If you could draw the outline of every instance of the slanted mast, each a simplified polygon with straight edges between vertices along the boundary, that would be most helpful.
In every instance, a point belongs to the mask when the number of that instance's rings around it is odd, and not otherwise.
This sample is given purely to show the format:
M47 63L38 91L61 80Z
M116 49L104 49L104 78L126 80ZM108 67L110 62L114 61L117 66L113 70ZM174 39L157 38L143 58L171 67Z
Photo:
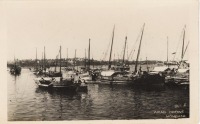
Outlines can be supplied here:
M75 48L75 52L74 63L74 70L76 66L76 50Z
M56 56L55 65L55 70L54 71L56 72L57 63L58 55Z
M67 53L66 64L66 68L68 65L68 47L67 49Z
M167 38L167 64L168 62L168 36Z
M45 49L45 45L44 48L44 64L43 62L44 66L44 70L46 73L46 62L45 58L46 60Z
M61 66L62 62L61 57L61 45L60 47L60 51L59 49L60 57L60 74L61 72Z
M123 56L123 61L122 61L124 65L125 57L126 47L127 39L127 35L125 38L125 43Z
M186 49L184 45L185 45L185 32L186 26L185 24L183 31L183 40L182 47L181 60L178 66L178 68L182 68L183 65L181 64L184 64L183 60L184 56L189 44L189 41L186 47Z
M188 43L184 51L183 57L184 56L187 50L189 43L188 41Z
M35 62L36 60L36 64L35 67L36 65L35 69L38 70L38 66L37 57L37 47L36 49L36 58Z
M167 65L169 68L169 64L168 55L168 36L167 38Z
M111 67L111 63L112 51L113 46L114 36L115 24L113 30L112 40L111 47L109 60L108 69L112 68Z
M90 69L90 40L89 38L89 42L88 53L88 72Z
M44 69L44 62L43 55L43 51L42 54L41 64L42 72Z
M184 46L185 34L185 30L186 26L184 27L183 38L182 50L181 59L182 62L184 55Z
M137 55L135 67L135 72L137 72L138 61L140 53L141 45L143 34L145 25L144 23L141 36L140 41L140 42Z
M85 63L84 64L86 70L86 48L85 50Z

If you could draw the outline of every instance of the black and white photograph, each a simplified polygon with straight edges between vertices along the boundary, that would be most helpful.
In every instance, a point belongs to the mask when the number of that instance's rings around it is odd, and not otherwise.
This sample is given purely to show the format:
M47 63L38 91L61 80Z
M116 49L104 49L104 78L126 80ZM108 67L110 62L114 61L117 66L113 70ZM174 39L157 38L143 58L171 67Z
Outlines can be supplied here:
M188 0L184 1L178 0L112 0L63 0L59 1L53 0L41 0L43 1L32 0L24 1L11 0L0 2L3 18L0 22L3 27L0 32L4 37L0 39L5 43L5 59L6 63L4 81L1 82L6 85L5 92L6 104L5 108L6 122L32 121L36 122L45 121L74 121L90 123L104 120L113 121L120 121L122 120L130 122L139 121L159 121L163 123L170 121L177 123L197 123L197 118L198 114L194 111L198 96L198 5L198 1L194 0Z

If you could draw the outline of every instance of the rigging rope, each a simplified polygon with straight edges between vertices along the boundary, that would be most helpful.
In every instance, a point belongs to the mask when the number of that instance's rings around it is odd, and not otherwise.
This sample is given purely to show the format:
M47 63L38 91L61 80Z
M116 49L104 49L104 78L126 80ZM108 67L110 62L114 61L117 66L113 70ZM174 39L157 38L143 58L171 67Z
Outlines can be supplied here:
M111 38L108 46L107 46L106 52L104 53L104 57L102 59L103 62L106 58L108 53L108 51L111 44ZM111 37L112 38L112 37Z
M176 48L175 54L173 58L173 62L177 54L177 52L179 48L180 43L182 39L181 39L183 36L184 29L183 28L181 35L180 35L178 44Z
M139 40L141 34L140 33L142 32L139 32L136 40L132 47L132 49L128 57L128 61L131 57L131 60L135 51L136 44ZM142 29L141 28L141 30L142 30Z

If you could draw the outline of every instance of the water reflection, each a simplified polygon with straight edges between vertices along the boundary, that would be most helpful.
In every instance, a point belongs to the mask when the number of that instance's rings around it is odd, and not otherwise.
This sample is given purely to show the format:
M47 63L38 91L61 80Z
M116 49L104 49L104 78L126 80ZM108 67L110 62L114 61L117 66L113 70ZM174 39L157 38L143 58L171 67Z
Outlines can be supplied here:
M92 106L91 101L87 101L87 91L86 93L82 92L70 92L63 90L52 90L54 89L49 90L45 89L37 88L36 89L35 93L44 95L43 96L43 102L45 106L54 107L54 109L56 109L57 114L57 118L55 119L61 120L65 120L67 116L67 119L72 120L74 114L75 116L77 112L78 113L82 112L82 115L84 112L87 116L87 112L90 112L90 110L88 110L89 106ZM46 110L44 111L45 115L49 115L52 111L48 110ZM43 119L44 120L46 120L45 116ZM48 104L48 105L46 104L47 102ZM51 113L54 114L56 113ZM53 109L52 107L51 109Z
M8 73L8 120L14 121L17 120L19 121L24 120L32 121L37 120L46 120L50 121L55 120L99 120L122 119L147 119L166 118L166 116L162 114L158 115L154 114L154 110L184 110L184 115L189 118L189 90L184 89L180 88L171 88L167 87L162 89L155 89L149 88L149 89L133 87L128 85L118 84L88 84L88 92L71 92L64 90L50 90L38 88L34 81L35 76L28 70L22 68L22 74L19 76L13 76Z

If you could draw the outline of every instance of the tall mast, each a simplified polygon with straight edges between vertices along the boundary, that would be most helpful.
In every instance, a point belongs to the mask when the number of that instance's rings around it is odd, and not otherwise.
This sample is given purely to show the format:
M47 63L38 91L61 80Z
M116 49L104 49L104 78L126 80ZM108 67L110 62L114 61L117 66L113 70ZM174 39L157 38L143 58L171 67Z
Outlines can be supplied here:
M94 70L94 60L92 56L92 60L93 68Z
M85 70L86 68L86 48L85 51L85 64L84 62L85 66Z
M56 73L57 62L58 56L57 54L55 61L55 70L54 70Z
M169 66L168 61L168 36L167 39L167 66Z
M38 68L37 57L37 47L36 50L36 70Z
M89 42L88 55L88 70L90 70L90 40L89 38Z
M185 34L185 30L186 26L184 27L183 38L183 43L182 48L181 61L183 60L184 52L184 46Z
M61 60L62 62L61 57L61 45L60 48L60 74L61 72Z
M115 25L114 25L112 38L111 48L110 53L109 62L108 69L112 68L111 67L111 63L112 51L113 45L114 35Z
M44 69L46 72L46 65L45 58L46 60L45 51L45 45L44 47Z
M14 57L14 65L16 68L16 63L15 54Z
M113 60L113 64L114 66L116 62L115 61L115 52L114 55Z
M187 50L189 43L189 41L185 49L183 56L183 58Z
M147 72L149 72L148 61L147 60L147 56L146 58L146 62L147 68Z
M42 53L42 57L41 61L42 71L44 68L44 64L43 66L44 62L43 57L43 51Z
M74 63L74 68L75 70L76 62L76 50L75 48L75 52Z
M68 58L68 47L67 49L67 60Z
M36 62L37 60L37 47L36 49Z
M68 47L67 49L67 57L66 62L66 66L68 66Z
M143 35L143 31L144 31L145 24L144 23L141 36L140 40L139 49L138 47L138 52L136 60L135 68L135 72L137 72L137 68L139 56L140 55L141 43Z
M127 46L126 50L127 48L127 65L129 65L128 54L128 45L125 46ZM128 44L127 42L126 44Z
M125 56L126 48L127 36L125 38L125 43L123 56L123 64L124 62Z

